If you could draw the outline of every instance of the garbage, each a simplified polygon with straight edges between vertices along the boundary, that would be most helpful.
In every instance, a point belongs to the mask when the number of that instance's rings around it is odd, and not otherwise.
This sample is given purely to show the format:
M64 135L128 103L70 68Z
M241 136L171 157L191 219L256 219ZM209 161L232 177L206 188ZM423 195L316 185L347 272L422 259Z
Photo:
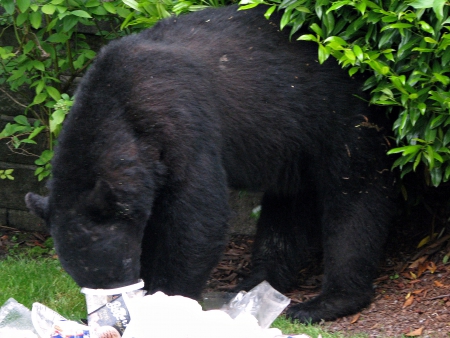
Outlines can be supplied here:
M264 282L248 292L241 292L236 295L228 293L211 295L207 298L211 305L215 305L217 309L204 311L198 301L182 296L168 296L161 292L146 296L142 289L143 281L139 283L116 289L81 289L86 297L88 312L88 326L68 320L54 311L39 303L34 303L31 311L13 299L9 299L0 309L0 338L58 338L62 337L85 338L203 338L309 338L305 335L283 335L279 329L269 327L273 321L289 303L289 299Z
M2 306L0 309L0 338L36 338L38 337L32 323L31 315L31 311L23 305L19 303L13 298L9 298Z
M141 290L144 286L143 280L139 280L139 282L135 284L120 288L112 289L96 289L82 288L81 292L85 294L88 314L88 323L90 331L90 338L115 337L132 338L126 330L131 320L132 315L131 310L134 306L135 302L140 299L145 295L145 291Z
M127 329L132 337L141 338L149 337L168 338L208 338L212 337L217 338L272 338L283 333L277 329L261 329L258 324L257 320L251 315L247 313L243 313L234 320L226 313L220 310L215 310L203 311L200 304L194 300L180 296L168 296L161 292L158 292L152 295L144 297L137 305L137 309Z
M222 310L229 314L231 318L236 319L244 313L249 314L256 318L260 327L263 329L267 329L273 322L290 303L290 299L276 290L267 282L264 281L248 292L242 291L235 296L229 303L222 308Z
M32 322L35 329L40 337L44 338L45 337L51 337L51 334L53 334L53 325L61 321L66 321L68 320L61 315L42 304L37 302L32 304L31 316Z
M85 325L83 325L73 321L61 320L53 323L52 327L52 331L50 336L45 336L43 337L60 338L90 338L89 328Z

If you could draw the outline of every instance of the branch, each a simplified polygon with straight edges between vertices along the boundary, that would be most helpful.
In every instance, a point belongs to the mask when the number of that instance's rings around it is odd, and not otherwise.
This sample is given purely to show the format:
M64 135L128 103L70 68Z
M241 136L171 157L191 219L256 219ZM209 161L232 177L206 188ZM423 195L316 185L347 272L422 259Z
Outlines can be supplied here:
M25 105L19 102L10 95L10 94L0 87L0 91L1 91L10 99L18 105L26 109L27 107L27 105Z

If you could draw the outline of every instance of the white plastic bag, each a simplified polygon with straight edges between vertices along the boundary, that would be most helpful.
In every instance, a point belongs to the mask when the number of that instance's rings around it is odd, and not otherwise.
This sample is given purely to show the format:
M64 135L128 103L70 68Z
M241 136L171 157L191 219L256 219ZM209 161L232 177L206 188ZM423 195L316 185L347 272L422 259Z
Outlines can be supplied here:
M290 299L276 290L267 282L264 281L248 292L242 291L235 296L231 301L222 308L222 311L224 311L230 315L230 317L234 319L245 313L251 315L257 319L259 326L263 329L267 329L280 314L290 303Z
M9 298L2 306L0 309L0 338L36 338L38 337L32 323L31 316L31 311L23 305L19 303L13 298Z

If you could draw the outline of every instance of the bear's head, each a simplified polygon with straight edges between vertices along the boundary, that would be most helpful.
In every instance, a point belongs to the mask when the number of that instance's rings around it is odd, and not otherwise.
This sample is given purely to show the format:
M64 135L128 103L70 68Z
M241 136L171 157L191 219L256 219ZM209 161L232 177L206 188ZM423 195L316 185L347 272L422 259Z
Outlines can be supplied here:
M25 198L27 206L32 213L44 219L54 240L56 251L63 267L81 287L94 288L114 288L128 285L138 282L140 271L140 265L141 243L145 226L150 213L142 209L123 202L123 199L107 181L99 179L93 188L79 194L75 197L51 192L49 197L45 197L32 193L28 193Z

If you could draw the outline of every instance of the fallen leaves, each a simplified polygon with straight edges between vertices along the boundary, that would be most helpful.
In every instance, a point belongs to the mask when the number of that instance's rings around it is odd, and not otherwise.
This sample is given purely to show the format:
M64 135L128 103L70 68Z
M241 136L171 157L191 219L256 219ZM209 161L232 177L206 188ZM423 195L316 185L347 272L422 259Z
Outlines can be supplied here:
M418 336L422 335L424 328L425 327L420 327L422 328L417 329L406 334L404 335L409 336Z
M406 300L403 305L403 308L410 306L414 301L414 299L415 297L409 293L408 294L406 297Z
M357 313L352 319L350 322L350 324L352 324L356 323L359 319L361 315L361 313Z
M447 286L440 282L441 281L435 280L434 283L437 287L447 287Z

